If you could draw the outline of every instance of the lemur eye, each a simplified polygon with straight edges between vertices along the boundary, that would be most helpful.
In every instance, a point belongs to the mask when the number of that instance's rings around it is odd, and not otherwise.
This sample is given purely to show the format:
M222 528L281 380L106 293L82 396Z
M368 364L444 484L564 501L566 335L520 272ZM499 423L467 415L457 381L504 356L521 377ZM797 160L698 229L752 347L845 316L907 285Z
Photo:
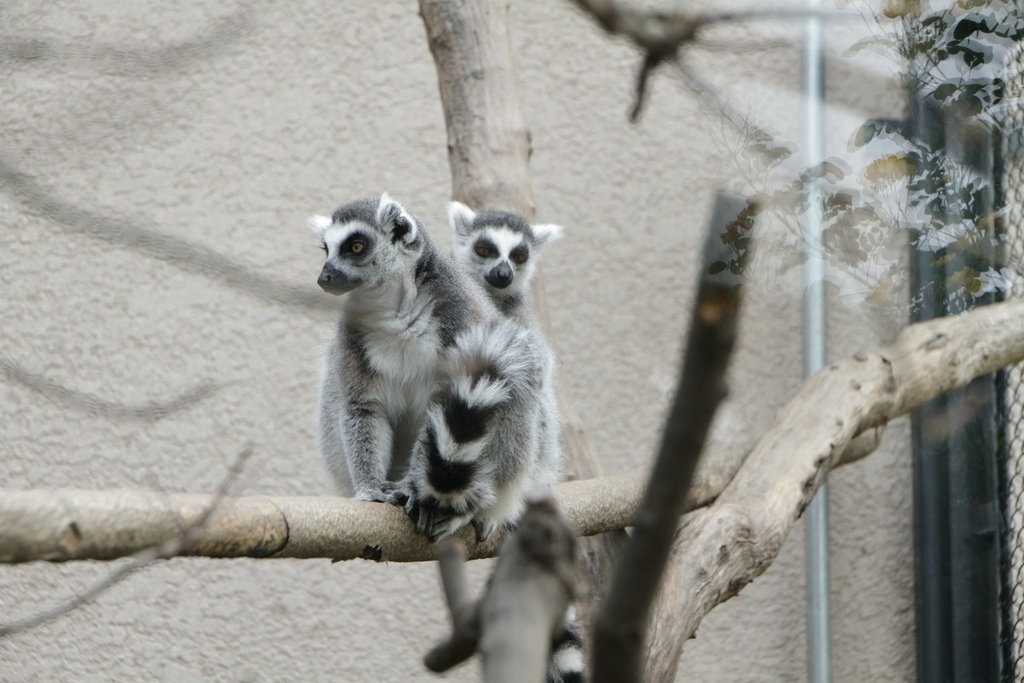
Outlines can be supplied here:
M326 242L321 241L320 248L324 251L325 255L329 253L329 250Z
M489 258L494 256L494 251L489 245L483 244L477 244L475 247L475 253L479 256L483 258Z
M358 233L351 236L342 243L339 249L339 254L343 254L360 255L365 253L369 247L370 243L366 236Z
M528 259L529 255L529 250L525 247L519 247L511 251L510 256L511 260L518 265L525 263Z

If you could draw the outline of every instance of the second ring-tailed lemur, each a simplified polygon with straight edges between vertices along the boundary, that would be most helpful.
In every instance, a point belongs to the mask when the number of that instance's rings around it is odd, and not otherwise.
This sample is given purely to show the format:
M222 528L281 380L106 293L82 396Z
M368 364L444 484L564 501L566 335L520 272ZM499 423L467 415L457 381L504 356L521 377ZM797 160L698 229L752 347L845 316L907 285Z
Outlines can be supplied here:
M501 210L474 211L462 203L451 202L448 210L453 236L453 255L458 266L474 280L483 286L494 303L505 316L530 329L545 359L546 368L543 381L537 390L540 451L549 455L547 462L557 466L557 477L562 475L561 433L553 356L528 301L529 286L535 270L537 255L542 246L561 237L564 229L554 224L533 224L517 214Z
M535 272L537 255L543 246L560 238L564 232L560 226L549 224L532 224L524 218L511 212L495 210L474 211L462 203L454 202L449 205L449 215L453 236L453 255L460 268L483 286L492 300L504 315L531 329L544 351L548 368L537 395L540 443L540 451L557 464L556 481L562 477L561 433L552 357L528 301L530 282ZM576 683L583 680L583 648L574 612L570 607L562 632L553 644L548 666L547 683Z
M362 500L384 501L393 483L406 475L411 450L423 428L428 405L439 386L439 360L444 350L452 346L460 333L497 315L493 306L478 288L436 247L420 221L385 193L380 199L356 200L337 209L331 217L313 216L309 226L319 235L327 257L317 283L329 294L344 295L343 312L325 358L319 400L319 447L341 492Z
M432 476L418 476L421 487L412 498L424 498L419 506L417 530L438 539L472 520L479 540L488 537L497 527L517 520L525 505L526 483L547 488L558 482L562 473L560 429L552 354L525 300L535 267L532 251L562 235L562 229L555 225L533 225L515 213L494 210L477 212L455 201L448 206L453 233L453 254L459 266L484 288L509 322L491 327L486 333L474 330L452 349L443 401L433 407L422 451L433 456L414 458L428 475L445 467L444 490L431 485ZM493 473L484 479L494 481L484 497L478 489L448 481L465 478L460 472L486 468ZM479 434L480 438L458 440L457 431ZM487 367L491 377L478 376ZM414 504L406 510L417 514Z
M543 246L560 238L564 232L560 226L551 224L533 224L515 213L497 210L482 210L477 212L458 202L451 202L449 206L449 216L453 234L453 255L460 268L484 286L492 300L505 315L534 326L527 301L528 288L536 267L536 256Z

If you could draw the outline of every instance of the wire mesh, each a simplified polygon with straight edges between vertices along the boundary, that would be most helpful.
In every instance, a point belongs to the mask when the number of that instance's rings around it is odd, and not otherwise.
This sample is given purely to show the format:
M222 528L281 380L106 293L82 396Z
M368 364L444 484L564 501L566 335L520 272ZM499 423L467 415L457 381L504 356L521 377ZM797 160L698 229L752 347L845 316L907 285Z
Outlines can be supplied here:
M1024 364L1018 364L1009 370L1007 377L1007 460L1005 490L1007 494L1009 581L1011 605L1011 654L1016 681L1024 674ZM1016 275L1009 282L1008 298L1024 299L1024 197L1024 146L1021 141L1024 130L1024 49L1019 45L1007 69L1006 110L1002 128L1004 151L1004 198L1007 209L1007 261Z

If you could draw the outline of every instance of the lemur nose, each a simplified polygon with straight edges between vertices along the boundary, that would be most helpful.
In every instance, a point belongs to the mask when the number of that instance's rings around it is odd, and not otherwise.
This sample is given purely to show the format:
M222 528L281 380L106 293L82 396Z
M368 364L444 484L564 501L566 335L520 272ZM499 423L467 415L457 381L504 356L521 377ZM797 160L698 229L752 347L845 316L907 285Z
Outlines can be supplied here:
M512 270L507 263L501 263L490 270L485 277L486 282L493 287L503 289L507 287L512 283L514 276Z

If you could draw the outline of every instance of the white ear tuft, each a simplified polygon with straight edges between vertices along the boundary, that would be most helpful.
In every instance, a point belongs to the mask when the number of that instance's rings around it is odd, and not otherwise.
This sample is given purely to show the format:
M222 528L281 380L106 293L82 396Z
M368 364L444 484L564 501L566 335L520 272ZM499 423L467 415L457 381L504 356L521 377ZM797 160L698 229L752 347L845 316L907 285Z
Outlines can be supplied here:
M381 196L376 216L378 224L385 230L394 234L393 239L401 239L404 243L408 244L416 240L417 236L416 222L403 206L391 198L385 191Z
M549 242L558 240L563 236L564 230L561 226L553 224L539 224L531 226L535 243L539 245L545 244Z
M381 194L378 206L376 217L379 224L383 226L392 220L394 216L399 215L403 211L403 207L390 197L386 191Z
M449 203L448 210L450 225L457 236L468 236L472 228L476 213L466 205L456 201Z
M321 215L312 215L307 220L307 224L310 230L319 236L322 237L327 228L332 224L333 220L329 217Z

